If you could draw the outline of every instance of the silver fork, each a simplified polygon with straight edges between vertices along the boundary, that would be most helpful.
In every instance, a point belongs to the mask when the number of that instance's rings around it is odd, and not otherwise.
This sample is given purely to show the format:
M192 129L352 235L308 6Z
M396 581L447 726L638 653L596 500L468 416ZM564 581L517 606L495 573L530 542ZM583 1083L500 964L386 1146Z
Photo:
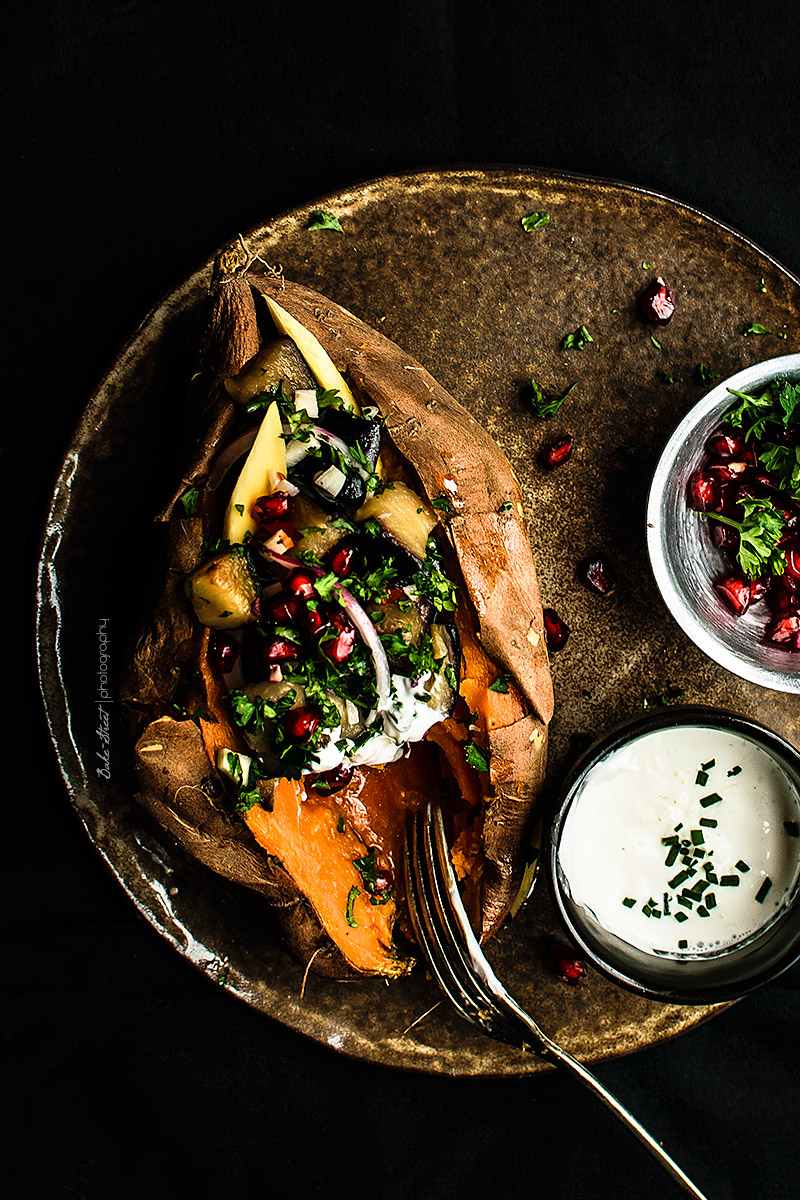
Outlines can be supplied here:
M447 845L441 810L430 805L410 816L405 861L405 876L412 926L437 981L459 1012L486 1034L535 1054L569 1071L635 1135L685 1192L699 1200L707 1199L655 1139L588 1069L548 1037L499 982L479 945L463 907Z

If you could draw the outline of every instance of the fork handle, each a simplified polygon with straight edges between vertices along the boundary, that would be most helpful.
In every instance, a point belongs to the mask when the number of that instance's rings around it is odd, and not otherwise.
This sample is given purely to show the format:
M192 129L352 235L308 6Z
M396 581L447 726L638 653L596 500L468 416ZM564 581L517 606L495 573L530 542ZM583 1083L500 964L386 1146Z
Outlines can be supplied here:
M705 1194L700 1191L665 1150L623 1104L583 1065L545 1035L534 1021L509 996L508 1000L516 1015L534 1036L535 1042L533 1049L544 1057L552 1059L556 1064L571 1073L609 1109L638 1139L687 1194L698 1200L707 1200Z

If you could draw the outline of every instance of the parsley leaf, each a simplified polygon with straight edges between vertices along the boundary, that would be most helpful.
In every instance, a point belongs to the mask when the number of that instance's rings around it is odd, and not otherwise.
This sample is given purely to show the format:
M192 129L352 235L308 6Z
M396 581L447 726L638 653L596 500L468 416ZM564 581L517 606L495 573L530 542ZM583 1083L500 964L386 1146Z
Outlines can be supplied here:
M539 211L532 212L521 219L522 228L527 232L533 231L550 223L550 217L549 213Z
M577 381L570 385L560 397L547 400L535 377L530 378L531 393L528 400L534 416L540 419L548 419L556 415L564 402L570 394L577 386Z
M184 511L187 516L194 516L196 512L197 504L199 497L199 493L198 489L192 486L187 489L180 498L180 501Z
M578 329L571 333L566 334L562 339L560 345L560 349L577 349L582 351L585 346L595 341L588 331L585 325L581 325Z
M758 335L768 335L772 332L763 325L756 323L752 323L743 330L743 336Z
M343 232L342 227L337 217L328 211L321 209L317 209L312 212L306 227L308 231L323 230L331 230Z
M745 516L742 522L709 511L707 516L737 530L740 540L736 556L745 574L756 579L765 570L774 575L783 575L786 561L784 552L777 547L784 530L784 520L770 499L749 498L740 502Z
M720 372L701 362L696 365L695 370L700 383L706 385L719 378Z
M474 742L468 741L465 747L465 757L468 764L479 771L488 772L488 763L484 753Z
M510 673L501 673L497 679L493 683L489 685L488 690L494 692L502 694L509 694L509 687L508 685L511 678Z

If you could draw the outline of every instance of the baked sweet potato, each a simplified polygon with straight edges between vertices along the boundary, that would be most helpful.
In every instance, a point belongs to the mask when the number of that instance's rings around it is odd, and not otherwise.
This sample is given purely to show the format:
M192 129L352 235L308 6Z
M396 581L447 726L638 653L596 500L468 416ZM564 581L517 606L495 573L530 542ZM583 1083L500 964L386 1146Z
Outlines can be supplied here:
M162 595L133 655L123 693L133 720L139 797L147 809L190 854L217 873L264 896L286 948L322 975L401 974L410 963L400 864L407 812L433 798L446 810L454 862L473 923L485 941L506 917L519 885L527 837L544 768L552 692L539 596L517 482L505 457L483 428L410 356L337 304L269 272L249 268L236 246L221 252L213 271L200 367L192 388L189 436L195 450L161 519L167 524L168 564Z

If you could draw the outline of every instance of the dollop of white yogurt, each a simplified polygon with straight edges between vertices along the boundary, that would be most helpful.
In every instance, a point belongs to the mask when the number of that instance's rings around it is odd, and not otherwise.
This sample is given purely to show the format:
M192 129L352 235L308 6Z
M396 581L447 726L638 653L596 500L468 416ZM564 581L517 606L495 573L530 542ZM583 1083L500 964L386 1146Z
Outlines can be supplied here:
M592 914L600 925L633 947L667 957L705 957L750 939L768 924L798 887L800 875L800 783L768 750L746 736L716 728L678 726L646 734L608 755L589 770L566 816L559 848L559 865L574 902Z

